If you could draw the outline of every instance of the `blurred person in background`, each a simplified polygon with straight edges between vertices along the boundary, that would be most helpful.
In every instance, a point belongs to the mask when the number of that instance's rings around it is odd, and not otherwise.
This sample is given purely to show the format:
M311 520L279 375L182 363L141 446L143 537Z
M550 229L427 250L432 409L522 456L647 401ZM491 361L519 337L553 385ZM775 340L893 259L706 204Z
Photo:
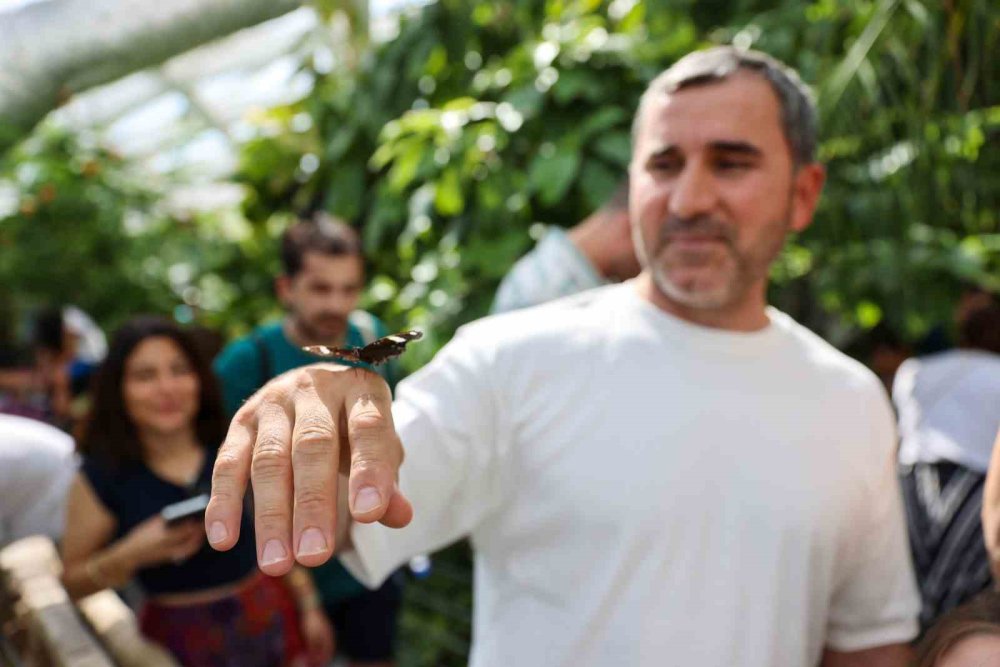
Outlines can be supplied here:
M25 416L44 421L70 433L87 409L87 390L92 374L107 353L107 343L103 332L86 313L74 306L41 310L35 319L32 337L34 366L26 372L7 375L12 381L5 388L8 392L6 399L0 402L0 412Z
M215 360L214 367L221 383L227 411L231 416L265 382L289 370L316 362L316 357L300 349L304 346L315 345L360 347L390 333L378 318L356 308L364 287L364 262L361 241L356 231L343 221L321 213L313 219L296 222L283 233L281 240L282 274L275 280L276 293L287 313L282 320L257 327L250 335L230 343ZM326 612L335 629L337 652L347 657L352 667L387 667L393 663L397 616L402 599L401 576L392 576L376 590L371 592L334 559L322 566L310 569ZM395 361L376 367L391 387L395 385L397 374ZM265 561L285 554L262 553Z
M46 535L58 543L62 536L66 509L66 497L77 467L72 438L64 432L43 422L19 416L0 414L0 548L22 538L34 535Z
M470 535L475 552L474 640L470 663L476 667L601 665L729 667L903 667L919 610L895 465L895 424L889 400L875 375L767 303L768 274L788 235L810 226L826 173L816 158L817 120L812 94L789 67L759 52L720 47L688 54L654 80L644 94L635 117L629 204L635 248L644 268L636 279L523 311L489 317L464 327L425 367L401 383L395 402L378 376L323 363L288 373L265 386L237 413L216 465L206 527L212 545L227 550L236 540L248 478L256 501L275 510L255 527L261 552L286 554L282 559L259 561L263 571L278 575L298 564L322 564L349 537L342 559L373 585L410 557ZM303 535L319 533L323 549L298 550Z
M628 213L628 183L626 179L603 206L569 230L555 226L549 227L545 234L533 249L517 261L501 282L491 308L492 313L505 312L539 304L613 282L618 282L635 277L640 269L632 241Z
M925 629L941 614L963 603L989 586L991 574L979 516L984 509L984 483L1000 421L1000 305L996 298L962 299L955 312L959 346L950 350L907 360L899 367L893 386L893 398L898 413L900 442L899 463L909 530L909 537L922 599L921 623Z
M307 574L297 569L288 575L287 580L262 576L255 567L252 521L244 521L245 535L232 551L222 554L206 546L199 516L169 526L159 514L164 507L209 490L211 471L226 423L214 375L193 342L175 324L160 318L138 317L125 324L114 337L109 355L96 377L92 408L83 426L80 444L83 465L73 481L68 500L67 526L62 547L65 586L74 599L108 587L120 587L135 576L146 598L140 617L142 633L168 648L185 667L323 665L331 657L332 635Z

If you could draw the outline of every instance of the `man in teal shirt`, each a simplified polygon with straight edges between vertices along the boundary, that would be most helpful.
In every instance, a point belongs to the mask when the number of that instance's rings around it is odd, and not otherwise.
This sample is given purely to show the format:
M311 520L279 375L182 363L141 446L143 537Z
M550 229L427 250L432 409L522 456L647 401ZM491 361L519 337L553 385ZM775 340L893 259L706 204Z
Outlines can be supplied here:
M362 346L389 333L377 318L356 308L364 283L364 265L360 240L353 227L327 216L319 216L315 220L299 222L287 229L281 239L283 273L275 281L276 292L286 310L286 316L280 321L260 326L247 336L232 342L218 356L214 365L221 384L226 408L230 416L261 386L273 377L291 369L316 362L316 358L301 350L306 345ZM325 609L336 630L338 649L349 658L351 667L384 667L392 664L396 618L401 596L398 583L391 579L378 591L368 591L334 559L311 571ZM393 387L397 378L396 366L392 362L373 368Z

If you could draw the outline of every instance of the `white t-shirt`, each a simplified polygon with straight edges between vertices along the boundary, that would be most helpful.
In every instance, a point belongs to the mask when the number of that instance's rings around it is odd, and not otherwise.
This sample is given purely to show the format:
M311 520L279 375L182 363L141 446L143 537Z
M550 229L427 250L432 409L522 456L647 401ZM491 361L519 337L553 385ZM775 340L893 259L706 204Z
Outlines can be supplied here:
M944 352L926 357L909 359L900 366L893 382L893 397L899 412L900 462L905 464L946 462L957 463L980 473L987 472L995 439L1000 428L1000 355L984 351L959 349Z
M67 493L76 470L73 440L69 435L45 423L17 416L0 414L0 547L27 536L42 534L58 540L63 534Z
M592 666L805 667L817 664L824 646L847 651L906 641L916 635L917 600L894 467L894 425L888 400L874 375L774 309L769 310L771 325L757 333L735 333L695 326L668 315L640 298L630 282L468 325L424 369L399 385L393 416L407 453L399 484L416 508L413 523L402 531L355 523L345 564L372 585L412 557L470 535L475 551L474 667L581 667Z

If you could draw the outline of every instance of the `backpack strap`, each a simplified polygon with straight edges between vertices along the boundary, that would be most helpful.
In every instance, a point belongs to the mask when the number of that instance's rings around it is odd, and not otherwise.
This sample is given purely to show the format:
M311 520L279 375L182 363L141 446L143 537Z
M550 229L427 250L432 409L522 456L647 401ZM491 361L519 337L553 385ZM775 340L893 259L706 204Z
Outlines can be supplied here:
M260 381L256 389L258 389L268 382L274 375L274 369L270 353L260 333L255 331L252 336L252 340L257 351L258 361L258 370Z

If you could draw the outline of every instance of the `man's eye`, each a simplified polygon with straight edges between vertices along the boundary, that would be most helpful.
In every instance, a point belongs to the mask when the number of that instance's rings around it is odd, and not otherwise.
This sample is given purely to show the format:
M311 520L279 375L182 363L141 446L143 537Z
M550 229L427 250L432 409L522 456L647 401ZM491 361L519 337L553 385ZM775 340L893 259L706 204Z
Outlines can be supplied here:
M650 165L651 171L662 172L677 172L680 168L680 163L674 160L661 160L659 161L653 161Z
M752 166L751 163L745 161L731 160L723 160L716 163L719 169L727 171L738 171L748 169Z

